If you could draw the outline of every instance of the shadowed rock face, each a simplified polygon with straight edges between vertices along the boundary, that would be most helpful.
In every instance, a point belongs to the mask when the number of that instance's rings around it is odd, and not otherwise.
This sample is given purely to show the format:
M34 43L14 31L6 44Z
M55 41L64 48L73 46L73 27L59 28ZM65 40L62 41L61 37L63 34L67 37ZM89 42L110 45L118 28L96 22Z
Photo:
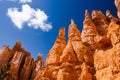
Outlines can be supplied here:
M6 80L120 80L120 25L119 18L114 17L110 12L108 9L106 12L106 17L101 11L95 10L93 10L91 16L87 10L85 12L85 18L83 24L83 29L81 34L75 23L72 19L68 30L68 41L66 41L65 32L65 28L60 28L58 36L53 46L50 50L46 59L46 63L44 65L44 61L41 54L38 55L38 58L35 62L31 57L29 52L23 48L23 47L20 41L16 41L15 46L11 49L6 46L3 46L0 50L0 67L5 67L3 66L9 63L11 64L10 69L7 71L8 75L3 79ZM118 17L119 17L119 6L120 0L115 0L115 4L118 10Z
M9 62L12 58L14 54L13 50L9 49L7 46L3 46L1 50L0 48L0 66L3 66Z
M97 10L93 10L92 13L92 19L97 29L99 35L105 35L107 33L108 23L106 19L106 17L102 12Z
M29 80L30 78L33 67L34 63L34 61L30 56L25 59L25 63L24 64L21 72L20 73L20 80Z
M13 57L11 61L10 60L11 66L11 67L9 71L9 72L11 75L13 79L18 80L19 79L18 76L20 68L21 63L24 55L22 52L16 52Z
M4 66L6 64L10 63L10 67L11 66L9 70L7 71L8 75L3 79L5 80L11 80L9 79L16 80L29 80L30 78L31 73L33 68L34 62L34 60L30 57L30 53L23 48L23 46L22 46L20 41L16 41L15 46L11 49L10 50L7 46L3 46L1 50L0 51L0 66Z

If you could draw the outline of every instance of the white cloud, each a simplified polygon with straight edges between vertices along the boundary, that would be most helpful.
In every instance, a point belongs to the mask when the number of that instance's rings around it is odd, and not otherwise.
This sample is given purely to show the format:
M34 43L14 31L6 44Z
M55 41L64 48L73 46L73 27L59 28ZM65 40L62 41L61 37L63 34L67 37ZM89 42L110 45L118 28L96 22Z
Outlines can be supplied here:
M20 0L20 3L31 3L33 1L31 0Z
M39 9L35 10L28 5L26 4L22 6L22 11L18 11L18 8L9 8L7 14L11 19L14 24L17 28L21 29L25 26L22 25L27 24L28 26L29 27L33 27L31 28L38 29L39 28L44 31L49 31L52 27L52 25L51 24L47 22L48 18L48 16L44 13L45 12Z

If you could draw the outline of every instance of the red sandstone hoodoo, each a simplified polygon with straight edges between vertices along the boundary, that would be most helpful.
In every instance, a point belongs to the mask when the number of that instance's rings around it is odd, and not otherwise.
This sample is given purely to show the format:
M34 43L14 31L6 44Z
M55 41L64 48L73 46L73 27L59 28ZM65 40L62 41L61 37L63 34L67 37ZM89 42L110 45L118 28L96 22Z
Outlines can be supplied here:
M120 0L115 0L115 4L118 10L118 16L119 18L113 17L109 10L106 11L106 17L101 11L95 10L93 10L91 16L87 10L85 12L85 19L83 23L83 29L81 34L77 27L77 26L73 20L71 20L71 24L69 25L68 36L68 41L66 41L65 34L65 28L61 28L59 32L58 36L53 46L50 50L46 59L45 65L41 54L38 55L38 58L35 62L32 57L31 59L30 52L26 51L18 40L15 45L12 49L8 49L10 48L6 46L3 46L0 50L0 67L4 67L6 64L10 63L10 69L7 70L7 74L9 74L4 77L4 80L120 80L120 23L120 19L119 21L120 16Z

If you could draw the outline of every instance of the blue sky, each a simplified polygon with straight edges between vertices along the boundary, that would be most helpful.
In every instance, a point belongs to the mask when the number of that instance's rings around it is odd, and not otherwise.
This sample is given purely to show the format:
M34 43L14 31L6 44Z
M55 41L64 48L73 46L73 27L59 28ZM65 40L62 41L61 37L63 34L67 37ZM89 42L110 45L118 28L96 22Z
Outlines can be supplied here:
M84 14L84 13L86 9L91 13L92 10L101 10L105 15L106 10L108 10L108 8L115 17L116 15L116 9L114 4L114 0L0 0L0 47L2 47L2 45L9 45L9 46L11 49L14 45L16 40L20 40L24 47L24 48L30 52L31 52L31 56L35 59L37 58L38 53L40 53L42 54L44 59L45 59L50 49L54 43L58 34L59 28L61 27L65 27L66 29L66 34L67 32L69 23L70 25L70 20L74 18L75 22L80 30L81 31L83 26ZM67 38L67 33L66 36Z

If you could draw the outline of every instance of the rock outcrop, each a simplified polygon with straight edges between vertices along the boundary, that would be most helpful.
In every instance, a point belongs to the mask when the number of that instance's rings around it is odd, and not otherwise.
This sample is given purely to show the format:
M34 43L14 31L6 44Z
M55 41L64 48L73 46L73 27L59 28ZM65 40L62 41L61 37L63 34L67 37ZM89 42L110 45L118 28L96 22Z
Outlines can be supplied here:
M40 54L39 53L38 58L34 63L33 69L32 73L31 80L35 80L34 79L39 77L36 75L41 75L41 73L44 69L44 60L42 59L42 55Z
M2 76L3 80L120 80L120 19L119 21L120 16L120 0L115 0L115 4L118 10L118 16L119 18L115 17L111 14L109 10L106 11L106 15L104 15L101 11L95 10L93 10L91 16L88 11L87 9L85 12L85 18L83 24L83 29L81 34L80 31L74 21L75 20L71 20L71 24L69 25L68 34L68 41L66 41L65 30L65 28L60 28L58 36L53 46L50 50L46 59L46 60L45 64L41 54L38 55L38 58L35 62L33 58L31 58L30 52L24 49L20 41L16 41L15 46L11 49L7 46L3 46L0 50L0 80ZM7 65L10 64L9 69L6 69L5 65ZM5 71L5 76L2 75L1 76L2 71ZM2 70L5 69L7 70Z
M92 13L92 19L95 25L96 27L97 25L97 30L99 35L105 35L107 32L108 27L108 23L106 19L106 17L102 12L97 10L93 10Z
M59 32L59 34L53 46L50 51L49 50L48 56L46 60L46 66L53 65L59 65L60 61L60 57L66 45L65 32L65 28L61 28Z
M115 0L115 5L117 8L117 12L118 10L117 14L120 19L120 0Z
M86 9L85 14L85 19L83 23L84 25L81 35L82 39L82 42L88 46L90 46L88 47L92 49L90 50L94 50L94 45L96 44L97 40L96 38L98 34L97 30L95 25L90 17L90 15L88 11Z
M22 61L24 54L21 52L15 52L15 53L11 61L10 60L11 67L9 71L9 73L12 78L13 79L18 80L19 78L18 79L19 75L18 77L19 73L19 72Z
M34 61L30 56L26 58L25 61L25 62L22 69L20 73L20 78L18 79L23 80L30 80L31 74L33 73L31 73L33 68L34 62Z
M88 67L90 66L87 66L84 62L81 67L82 68L82 72L81 75L78 80L89 80L87 79L92 80L93 79L91 74L90 74L88 70L90 69Z
M65 32L63 28L61 29L60 30L59 35L54 45L50 51L47 58L46 63L46 67L44 71L42 72L44 73L38 74L39 77L34 80L38 80L43 78L47 78L45 79L49 78L51 80L77 80L81 77L82 69L82 63L85 63L88 67L89 65L89 69L87 66L87 70L89 74L91 74L91 77L88 78L91 78L87 80L92 80L92 73L90 71L90 69L93 69L93 56L90 52L88 48L82 43L80 31L78 30L76 25L73 20L71 20L71 24L69 26L68 36L69 40L68 38L68 43L66 44L65 38ZM52 60L55 62L52 62L51 60L51 64L47 64L50 63L50 56L53 60L54 59L57 61ZM59 60L56 60L56 54L57 55L58 55L58 59ZM60 37L64 37L63 38L59 38L60 34L63 36ZM56 49L61 46L63 48ZM58 38L59 40L59 45L58 42ZM64 33L64 35L62 35L62 33ZM59 54L57 53L62 52ZM61 49L63 51L60 51ZM88 77L87 75L86 78ZM56 52L57 50L58 52ZM61 31L62 30L64 31ZM83 72L84 74L84 71Z
M10 64L10 68L7 72L7 76L3 79L6 80L29 80L31 76L31 74L33 67L34 61L31 57L29 52L25 50L21 44L21 43L20 41L16 41L15 46L11 49L7 47L9 46L3 46L1 50L0 51L0 67L5 65L9 63Z
M14 54L13 50L9 49L9 47L7 46L3 46L1 50L0 48L0 66L3 66L9 62L12 58Z

